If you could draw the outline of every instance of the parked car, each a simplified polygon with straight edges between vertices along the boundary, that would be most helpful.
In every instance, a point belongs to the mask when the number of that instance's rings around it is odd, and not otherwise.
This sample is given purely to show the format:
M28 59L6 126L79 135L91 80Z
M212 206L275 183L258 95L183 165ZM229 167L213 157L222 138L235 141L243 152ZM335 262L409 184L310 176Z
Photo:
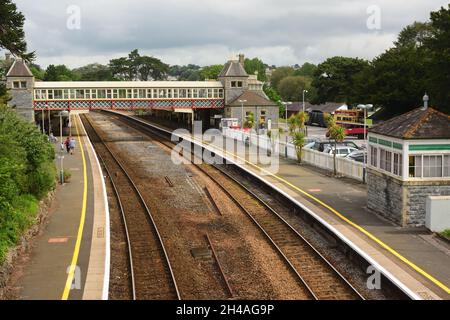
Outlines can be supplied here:
M309 143L304 147L307 148L321 152L323 152L327 147L331 147L334 143L329 140L325 140L327 141L317 141L313 143ZM351 147L357 149L361 149L352 141L344 140L343 142L337 143L337 146L342 146Z
M359 151L356 148L343 145L338 145L336 148L337 151L336 156L339 157L345 157L351 153L355 151ZM333 146L329 146L322 152L333 155L335 151L335 147Z
M365 159L367 162L367 155L366 151L358 150L356 150L347 155L346 158L351 160L363 163Z

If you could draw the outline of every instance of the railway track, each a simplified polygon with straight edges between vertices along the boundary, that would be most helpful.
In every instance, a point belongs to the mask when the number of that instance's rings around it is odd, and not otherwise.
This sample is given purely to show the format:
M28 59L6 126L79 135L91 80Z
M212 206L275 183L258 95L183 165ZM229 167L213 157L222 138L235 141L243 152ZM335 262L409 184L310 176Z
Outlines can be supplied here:
M338 299L343 300L363 300L364 298L350 282L318 251L299 233L272 207L259 196L244 185L236 178L217 166L195 164L200 170L217 184L255 224L268 239L280 254L310 294L311 299L322 300ZM173 144L151 129L126 119L127 124L149 135L168 148L173 149Z
M139 190L124 167L100 136L94 125L86 115L81 117L86 130L93 144L97 154L103 163L112 182L113 188L118 200L127 239L131 277L132 296L134 300L177 300L181 298L168 256L163 242L151 213L144 200Z

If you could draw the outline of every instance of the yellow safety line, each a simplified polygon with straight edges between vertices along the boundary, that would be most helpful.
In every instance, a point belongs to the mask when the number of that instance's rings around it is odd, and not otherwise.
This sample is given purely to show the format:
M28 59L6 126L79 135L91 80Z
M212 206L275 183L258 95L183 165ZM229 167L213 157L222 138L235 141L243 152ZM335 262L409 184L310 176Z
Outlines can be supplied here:
M327 204L310 194L289 182L283 178L270 172L270 171L264 169L247 160L242 158L235 154L222 149L217 147L213 145L207 144L220 150L233 157L235 157L256 168L262 171L280 181L284 183L320 204L321 205L329 210L341 219L367 236L396 257L406 264L412 268L417 272L431 281L436 285L442 289L448 294L450 294L450 288L449 288L441 282L412 262L389 246L378 238L362 227L352 221ZM197 138L193 137L193 139L199 141Z
M78 230L77 238L71 263L68 275L63 294L61 300L67 300L69 296L71 288L78 259L84 227L86 213L87 201L87 193L88 189L87 184L87 174L86 161L80 134L79 135L78 121L74 121L76 129L78 136L79 147L81 151L82 158L83 164L83 185L84 183L82 206L80 222Z

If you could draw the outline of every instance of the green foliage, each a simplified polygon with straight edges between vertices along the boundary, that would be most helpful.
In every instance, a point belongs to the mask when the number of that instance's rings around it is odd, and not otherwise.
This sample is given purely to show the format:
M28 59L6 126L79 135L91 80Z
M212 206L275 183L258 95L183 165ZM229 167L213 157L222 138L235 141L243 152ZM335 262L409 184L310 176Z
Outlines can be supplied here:
M22 120L17 114L8 107L0 104L0 263L4 258L8 247L15 244L24 230L28 227L37 211L38 200L45 196L55 185L54 149L45 135L41 134L35 126Z
M30 66L30 70L33 74L36 79L40 80L44 80L45 76L45 71L41 69L40 65L32 64Z
M200 79L203 80L209 79L211 80L215 80L219 77L218 76L223 68L223 65L217 64L219 65L214 65L203 67L200 72Z
M30 53L27 53L27 45L25 40L24 25L25 19L22 13L17 11L17 6L10 0L4 0L0 2L0 48L6 49L15 55L22 57L24 60L29 61L33 60L35 56L34 52Z
M330 58L319 64L316 71L311 85L317 89L317 94L313 102L314 103L337 102L344 102L351 103L355 102L351 99L355 96L355 75L369 67L368 61L356 58L340 57L339 56Z
M270 100L276 103L279 107L279 116L283 118L285 117L285 106L280 102L281 100L281 98L277 91L272 87L267 84L264 84L263 86L263 90L264 92Z
M244 123L244 128L250 129L254 127L255 122L255 118L253 113L251 111L246 117L246 119Z
M246 71L249 75L254 75L256 71L257 73L257 78L258 80L263 82L267 81L266 71L267 65L261 60L257 58L250 59L246 58L244 62L244 67Z
M298 76L303 76L312 78L313 77L316 70L317 70L317 66L316 65L311 63L305 62L300 68L300 69L294 71L293 74L293 75Z
M168 74L169 75L173 77L175 77L180 81L199 81L201 78L200 71L201 73L201 67L197 65L191 64L189 64L185 66L174 65L169 67Z
M45 72L44 81L74 81L78 80L75 73L72 72L67 66L63 65L56 65L50 64L47 68Z
M110 60L109 67L114 79L131 81L136 80L146 81L151 80L161 80L165 79L169 70L169 66L158 59L153 57L140 55L137 49L131 51L128 56Z
M297 160L301 164L302 158L303 148L306 142L306 138L305 125L308 119L308 114L305 112L300 112L291 116L287 121L288 126L289 130L289 134L291 137L296 150Z
M278 85L277 90L282 98L286 101L302 101L303 95L303 89L308 90L311 82L309 78L301 76L289 76L282 79Z
M333 168L334 176L337 176L337 167L336 163L337 151L337 144L338 142L342 142L345 138L346 136L345 132L345 128L336 124L334 121L329 118L327 119L329 138L334 141L333 163Z
M108 66L96 63L94 63L72 70L72 71L80 81L110 81L114 80L111 70Z
M445 237L450 238L450 229L447 229L442 232L440 234Z
M293 75L294 71L295 70L291 67L280 67L274 70L270 79L270 83L273 88L278 88L278 86L281 81L282 80L287 77Z

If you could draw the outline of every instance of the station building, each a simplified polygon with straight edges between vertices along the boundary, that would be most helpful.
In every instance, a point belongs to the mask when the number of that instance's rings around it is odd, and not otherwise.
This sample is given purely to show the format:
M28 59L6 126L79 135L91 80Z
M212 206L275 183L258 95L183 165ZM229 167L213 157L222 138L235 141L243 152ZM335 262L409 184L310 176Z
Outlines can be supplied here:
M426 204L428 196L450 196L450 116L428 107L426 102L424 107L418 108L372 127L368 134L368 161L367 174L368 196L368 208L375 211L386 218L402 226L424 226L426 221Z
M258 81L256 75L248 75L244 68L244 55L239 55L239 59L232 59L226 63L217 80L213 81L80 81L67 81L55 82L37 81L24 61L17 59L13 62L6 76L6 84L12 98L8 105L14 106L19 114L31 122L35 121L35 116L42 117L41 113L64 110L72 111L77 110L95 110L108 109L131 110L148 110L154 117L170 121L175 125L191 127L193 122L199 120L203 121L203 128L218 127L222 118L236 118L241 125L251 111L255 119L255 129L265 128L269 122L274 129L278 123L278 106L265 95L262 82Z

